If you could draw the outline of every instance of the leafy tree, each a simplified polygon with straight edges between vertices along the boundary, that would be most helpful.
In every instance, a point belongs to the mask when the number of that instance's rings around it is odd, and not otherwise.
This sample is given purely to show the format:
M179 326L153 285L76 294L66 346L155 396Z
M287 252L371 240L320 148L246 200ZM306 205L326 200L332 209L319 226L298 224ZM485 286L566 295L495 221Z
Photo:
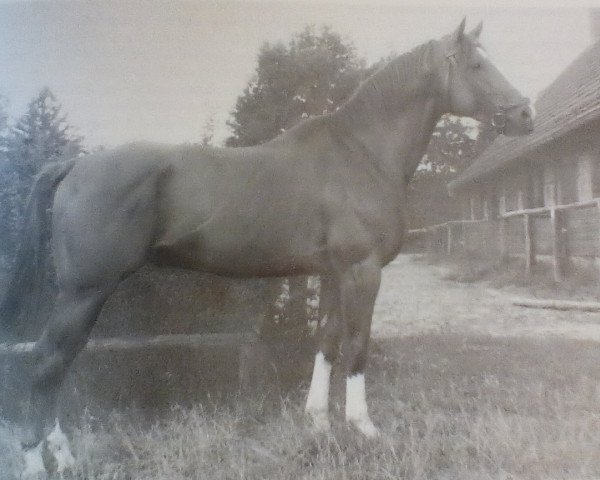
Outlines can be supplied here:
M306 27L303 31L295 35L287 45L280 43L273 45L266 43L260 48L256 73L237 100L232 118L228 123L234 134L225 141L228 146L245 146L259 144L269 140L296 124L304 118L333 111L351 95L365 74L364 61L358 58L355 48L352 43L344 42L340 36L325 26L318 31L313 27Z
M422 164L425 170L444 175L453 176L463 171L483 149L489 145L496 135L493 129L470 120L450 115L444 115L436 127L429 144Z
M491 143L497 135L493 127L454 116L447 115L442 118L436 127L422 161L409 187L408 199L410 224L411 228L420 228L460 217L460 207L456 201L448 196L447 184L468 167Z

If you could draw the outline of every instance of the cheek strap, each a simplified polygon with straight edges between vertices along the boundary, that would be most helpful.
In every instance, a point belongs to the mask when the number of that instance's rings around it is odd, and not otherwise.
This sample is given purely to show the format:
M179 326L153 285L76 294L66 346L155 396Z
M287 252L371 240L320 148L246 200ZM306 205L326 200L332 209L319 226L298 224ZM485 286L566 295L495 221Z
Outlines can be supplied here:
M451 108L451 90L454 70L456 66L456 56L457 52L454 51L446 55L446 59L448 60L449 65L447 79L446 84L447 82L447 87L446 100L449 111Z

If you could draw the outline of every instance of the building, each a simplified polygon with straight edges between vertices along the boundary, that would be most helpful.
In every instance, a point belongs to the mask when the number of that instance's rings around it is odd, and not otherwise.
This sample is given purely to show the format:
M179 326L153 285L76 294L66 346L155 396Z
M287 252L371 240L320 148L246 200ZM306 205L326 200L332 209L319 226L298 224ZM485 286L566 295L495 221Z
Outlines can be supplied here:
M600 197L600 10L593 10L592 21L596 42L585 51L548 87L540 94L535 106L537 113L535 130L532 135L521 137L500 137L467 169L448 187L451 195L459 199L463 220L492 219L511 211L547 206L570 204Z

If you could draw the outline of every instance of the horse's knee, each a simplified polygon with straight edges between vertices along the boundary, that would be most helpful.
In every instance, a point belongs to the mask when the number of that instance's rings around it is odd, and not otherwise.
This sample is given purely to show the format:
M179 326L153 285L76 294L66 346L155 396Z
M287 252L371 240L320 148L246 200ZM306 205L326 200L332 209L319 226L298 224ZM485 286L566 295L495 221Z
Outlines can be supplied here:
M45 390L61 383L66 373L69 363L69 357L72 355L68 355L61 349L55 347L53 351L44 353L43 355L38 355L34 360L32 367L32 376L31 374L32 385L34 389Z

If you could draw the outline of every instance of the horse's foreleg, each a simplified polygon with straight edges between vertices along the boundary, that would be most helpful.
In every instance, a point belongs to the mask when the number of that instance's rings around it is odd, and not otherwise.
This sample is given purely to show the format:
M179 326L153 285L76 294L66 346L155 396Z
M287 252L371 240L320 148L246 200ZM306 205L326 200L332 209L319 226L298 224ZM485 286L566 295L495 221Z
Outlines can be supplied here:
M347 375L346 388L346 420L353 425L367 437L375 437L378 433L369 416L367 407L365 383L365 372L374 304L379 288L381 276L381 268L379 262L374 258L353 265L341 273L340 280L341 312L345 335L343 349Z
M110 288L89 288L70 291L60 291L49 324L35 346L30 367L31 395L29 417L30 427L29 436L24 443L26 464L26 471L36 468L35 463L39 463L36 452L40 451L40 444L47 435L56 417L55 413L57 396L68 368L78 353L86 344L91 330L103 304L115 286L111 285ZM61 437L62 459L68 463L73 459L67 446ZM50 448L54 438L59 436L60 427L56 426L53 432L55 436L48 439Z
M321 276L320 308L323 324L319 331L318 350L316 355L312 378L305 409L307 413L312 419L315 429L319 431L328 431L330 427L328 412L328 404L330 380L332 365L339 353L339 343L342 332L339 311L339 291L337 285L330 276Z

